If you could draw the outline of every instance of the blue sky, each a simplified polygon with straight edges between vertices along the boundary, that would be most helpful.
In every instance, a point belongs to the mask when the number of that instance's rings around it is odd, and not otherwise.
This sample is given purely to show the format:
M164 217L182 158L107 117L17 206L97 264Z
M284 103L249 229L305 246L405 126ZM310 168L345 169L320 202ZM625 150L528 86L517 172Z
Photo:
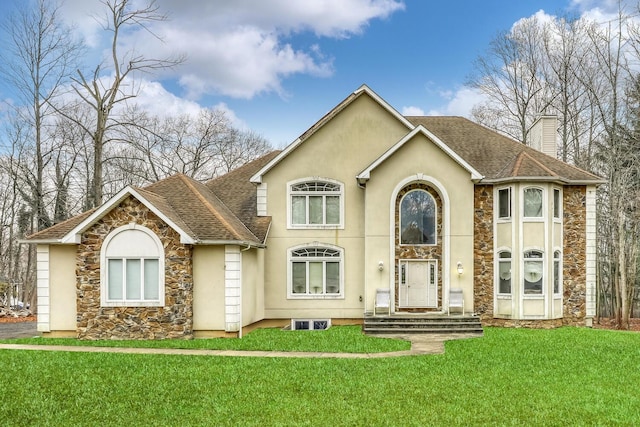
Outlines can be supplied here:
M467 115L477 96L463 86L473 67L473 60L486 50L491 40L501 31L509 30L516 21L537 14L607 16L615 7L615 0L257 0L157 0L156 4L170 15L170 20L154 27L154 31L164 37L162 44L145 33L127 33L122 40L125 48L133 48L152 57L183 51L187 54L187 62L176 70L155 76L147 76L139 102L155 112L196 112L199 108L216 106L227 110L237 123L264 136L276 147L281 148L291 142L351 92L365 83L403 114ZM101 9L99 0L66 0L63 4L63 15L90 47L89 64L95 64L107 47L108 42L95 19ZM4 0L0 5L0 15L5 15L15 3L25 0ZM12 100L11 89L0 82L0 100Z

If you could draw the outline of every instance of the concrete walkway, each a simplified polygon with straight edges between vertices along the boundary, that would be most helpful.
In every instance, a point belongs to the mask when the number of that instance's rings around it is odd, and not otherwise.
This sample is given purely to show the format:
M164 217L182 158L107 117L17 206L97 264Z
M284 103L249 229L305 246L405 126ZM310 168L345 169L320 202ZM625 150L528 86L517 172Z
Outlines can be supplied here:
M332 358L355 359L365 359L422 355L444 353L444 342L449 340L482 337L478 334L401 334L397 335L385 334L380 337L403 339L411 341L411 350L381 353L339 353L305 352L261 351L221 350L191 349L130 348L112 347L68 346L38 345L0 344L0 350L22 350L100 353L147 354L206 356L293 358Z

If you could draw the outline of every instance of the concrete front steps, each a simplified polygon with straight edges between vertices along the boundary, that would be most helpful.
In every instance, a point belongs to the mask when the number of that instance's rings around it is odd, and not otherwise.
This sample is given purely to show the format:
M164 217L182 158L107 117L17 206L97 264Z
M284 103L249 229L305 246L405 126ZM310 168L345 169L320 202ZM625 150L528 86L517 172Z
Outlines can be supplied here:
M483 330L479 317L471 315L452 315L450 316L439 314L394 313L391 316L379 314L375 316L370 313L365 313L363 328L364 333L377 334L438 333L443 334L454 334L458 333L483 335Z

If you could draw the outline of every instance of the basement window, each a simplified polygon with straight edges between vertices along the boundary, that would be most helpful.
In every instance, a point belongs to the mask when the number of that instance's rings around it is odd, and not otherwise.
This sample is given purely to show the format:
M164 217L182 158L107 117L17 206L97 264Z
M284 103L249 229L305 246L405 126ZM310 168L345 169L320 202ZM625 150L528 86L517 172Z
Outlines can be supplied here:
M291 319L291 330L324 330L328 329L331 325L331 319Z

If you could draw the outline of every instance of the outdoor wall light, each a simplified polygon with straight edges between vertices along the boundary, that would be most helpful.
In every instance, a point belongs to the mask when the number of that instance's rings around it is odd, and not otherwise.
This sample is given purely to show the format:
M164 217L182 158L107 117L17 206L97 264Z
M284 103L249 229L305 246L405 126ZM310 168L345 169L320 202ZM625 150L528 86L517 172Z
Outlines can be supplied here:
M464 271L463 265L462 265L461 261L458 261L457 264L457 271L458 275L462 275Z
M384 268L384 263L383 261L379 261L378 266L378 268L381 272Z

